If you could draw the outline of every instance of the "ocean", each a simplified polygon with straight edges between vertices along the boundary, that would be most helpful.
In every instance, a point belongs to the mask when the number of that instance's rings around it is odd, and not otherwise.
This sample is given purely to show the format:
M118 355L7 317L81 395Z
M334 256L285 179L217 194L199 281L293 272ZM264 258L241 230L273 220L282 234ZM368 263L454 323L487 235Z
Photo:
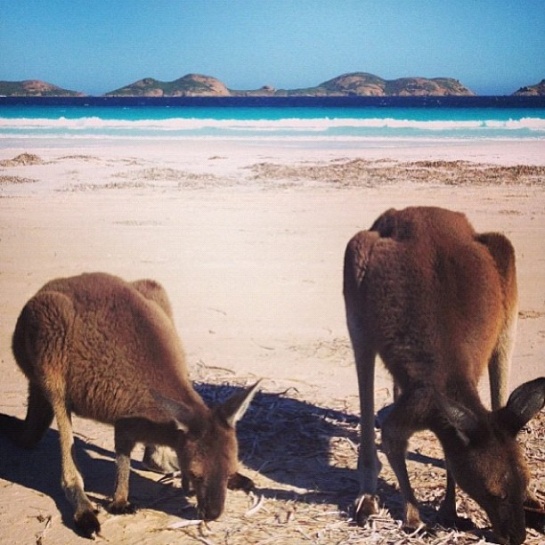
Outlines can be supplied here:
M332 142L389 142L412 141L545 139L545 97L502 97L264 97L122 98L88 97L68 98L28 98L0 97L0 146L19 139L33 140L50 139L65 143L82 139L136 139L143 140L224 139L266 142L270 140L307 143Z

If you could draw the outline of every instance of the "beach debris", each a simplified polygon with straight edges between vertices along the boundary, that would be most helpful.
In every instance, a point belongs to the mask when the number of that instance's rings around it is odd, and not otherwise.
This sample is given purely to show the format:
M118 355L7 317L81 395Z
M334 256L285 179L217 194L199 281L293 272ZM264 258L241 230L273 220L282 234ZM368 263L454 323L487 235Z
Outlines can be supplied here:
M253 516L255 514L260 510L263 505L264 501L264 497L261 495L257 495L250 491L249 495L254 501L251 507L244 514L244 516L249 517Z
M36 538L36 545L43 545L45 541L46 534L51 526L52 522L52 515L45 516L41 515L38 518L39 522L44 523L44 527L41 531L37 533Z
M1 160L0 163L0 167L13 167L20 166L37 165L45 163L40 157L34 154L26 153L22 153L11 159Z
M352 499L358 488L356 469L357 457L355 450L359 442L357 399L329 399L324 405L311 388L302 385L296 389L271 380L266 383L275 385L275 392L260 391L256 396L238 430L240 454L245 471L255 471L251 476L257 488L247 496L231 492L228 512L219 520L211 524L213 535L199 535L190 526L185 528L195 542L227 543L237 545L248 543L265 544L278 542L309 543L316 545L370 543L377 545L441 545L449 543L460 545L483 544L492 538L490 524L484 512L465 494L460 494L458 505L459 516L472 520L470 532L437 525L437 511L445 493L446 474L442 462L443 454L440 444L431 432L422 432L415 435L409 445L408 468L422 503L429 530L407 535L401 526L402 507L395 477L381 451L379 455L384 466L379 478L379 494L382 506L378 514L372 516L365 527L356 527L351 518ZM534 419L520 435L537 489L545 490L545 412ZM218 369L215 383L212 375L213 369L209 369L205 381L196 385L196 389L211 404L218 402L246 384L248 377L227 377ZM526 544L542 545L543 535L529 528ZM380 431L377 429L376 442L380 445ZM252 504L244 510L249 497Z
M440 184L460 186L491 185L520 185L529 186L543 183L545 179L545 166L533 165L497 165L458 160L454 161L439 160L433 161L413 161L353 159L346 158L327 161L303 162L287 164L283 163L260 162L247 167L251 171L251 180L263 182L279 182L292 186L308 184L315 185L334 185L338 187L377 187L396 184L402 179L404 183L419 184Z
M197 526L205 522L201 519L191 519L189 520L182 520L171 524L167 526L167 529L172 530L176 530L186 528L192 526Z
M0 186L5 185L20 184L33 183L37 182L37 180L30 178L18 176L0 175Z

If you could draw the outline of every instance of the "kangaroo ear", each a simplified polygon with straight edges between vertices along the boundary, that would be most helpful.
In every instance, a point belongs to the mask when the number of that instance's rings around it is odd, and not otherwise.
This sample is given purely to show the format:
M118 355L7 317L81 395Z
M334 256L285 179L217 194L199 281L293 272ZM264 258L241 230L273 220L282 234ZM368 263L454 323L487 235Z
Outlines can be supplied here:
M496 411L496 417L499 424L513 435L516 435L545 405L545 377L541 377L525 383L515 389L510 396L505 407Z
M151 390L150 392L159 407L166 413L173 418L179 430L187 433L193 427L191 425L195 418L195 412L186 404L182 402L174 400L161 394L155 390Z
M244 390L233 395L221 405L217 409L222 416L223 416L230 427L234 428L237 422L243 417L251 402L257 392L257 388L261 381L259 379L255 384Z
M454 428L458 436L466 446L481 436L482 427L477 416L470 410L458 403L443 396L437 396L437 400L440 412L448 425Z

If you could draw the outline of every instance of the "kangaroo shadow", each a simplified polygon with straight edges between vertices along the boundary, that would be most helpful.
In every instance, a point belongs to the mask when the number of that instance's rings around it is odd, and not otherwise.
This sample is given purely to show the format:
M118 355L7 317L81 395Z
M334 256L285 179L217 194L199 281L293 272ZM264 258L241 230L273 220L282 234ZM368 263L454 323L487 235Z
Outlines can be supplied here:
M260 487L258 491L266 497L281 499L300 499L308 503L322 503L328 501L337 505L340 511L351 513L353 503L359 491L359 479L355 467L357 462L359 443L359 416L345 411L316 405L284 394L261 392L257 393L243 419L237 424L240 458L245 465L277 483L289 486L288 490L282 488ZM195 388L211 407L219 403L241 389L230 385L213 385L205 383L196 383ZM400 493L383 479L379 477L378 492L385 506L395 518L402 518L403 508ZM420 463L444 468L443 461L420 454L410 452L408 458ZM424 516L435 519L435 508L425 503L421 505Z
M351 506L359 491L357 472L355 468L359 438L359 417L341 410L323 407L283 394L258 392L244 417L237 425L240 459L245 465L283 487L259 487L260 494L275 499L293 499L311 503L335 502L341 511L351 511ZM12 418L0 414L0 478L37 491L52 498L61 514L65 525L74 529L72 509L65 497L61 487L61 461L58 432L50 428L34 450L18 449L2 432L2 419ZM86 492L92 501L104 507L108 502L114 487L115 475L115 455L112 451L82 440L75 435L75 449L79 467L84 479ZM130 485L130 500L140 507L150 507L174 516L195 517L194 501L186 498L181 489L169 486L151 477L132 471ZM194 386L209 406L217 405L242 388L225 384L198 383ZM386 508L397 518L402 517L401 497L390 484L379 478L379 493ZM417 456L418 461L442 466L441 461ZM142 468L141 463L133 458L132 468Z
M55 503L65 525L77 532L73 519L74 513L61 487L61 458L58 431L50 428L35 448L31 449L18 448L8 437L1 433L3 424L12 418L0 413L0 479L15 483L50 497ZM100 507L105 508L110 501L114 486L116 469L114 452L83 440L74 435L74 446L78 467L84 479L85 490L90 500ZM144 508L150 507L174 516L180 516L182 510L190 518L196 518L196 508L187 499L181 489L160 482L160 477L154 478L132 471L130 477L130 497L136 506ZM131 465L133 469L145 469L140 462L133 459Z

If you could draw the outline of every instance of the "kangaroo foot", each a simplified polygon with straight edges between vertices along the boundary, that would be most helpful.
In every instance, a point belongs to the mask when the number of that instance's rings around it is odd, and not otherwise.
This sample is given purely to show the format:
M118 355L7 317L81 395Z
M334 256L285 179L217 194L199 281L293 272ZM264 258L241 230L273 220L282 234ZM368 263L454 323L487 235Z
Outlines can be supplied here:
M475 529L475 525L470 519L456 515L457 516L444 516L439 510L437 517L437 524L445 528L453 528L462 531L466 532Z
M407 503L406 505L404 522L403 523L403 530L408 533L422 535L434 535L434 530L427 525L421 520L419 511L417 506L411 503Z
M545 507L533 507L525 506L524 508L526 520L526 526L535 530L541 533L545 533Z
M364 526L366 523L369 516L378 513L378 500L377 496L368 494L363 494L356 499L354 503L354 514L353 516L354 520L358 526Z
M90 539L95 539L95 536L99 536L101 527L96 515L98 511L85 510L78 513L76 513L74 518L76 527L78 532L83 536Z
M255 489L255 485L253 481L249 478L239 473L236 473L230 477L228 481L228 485L227 485L230 490L242 490L247 493L251 492Z
M459 516L451 506L447 506L446 502L443 502L437 513L437 524L446 528L454 528L463 531L469 531L475 528L475 526L471 520L467 518Z
M113 501L108 505L107 509L109 513L117 515L134 514L137 510L137 506L127 501Z
M405 522L402 526L403 531L411 536L417 536L421 538L432 537L436 536L437 532L435 528L432 527L421 521L416 527L413 525Z

